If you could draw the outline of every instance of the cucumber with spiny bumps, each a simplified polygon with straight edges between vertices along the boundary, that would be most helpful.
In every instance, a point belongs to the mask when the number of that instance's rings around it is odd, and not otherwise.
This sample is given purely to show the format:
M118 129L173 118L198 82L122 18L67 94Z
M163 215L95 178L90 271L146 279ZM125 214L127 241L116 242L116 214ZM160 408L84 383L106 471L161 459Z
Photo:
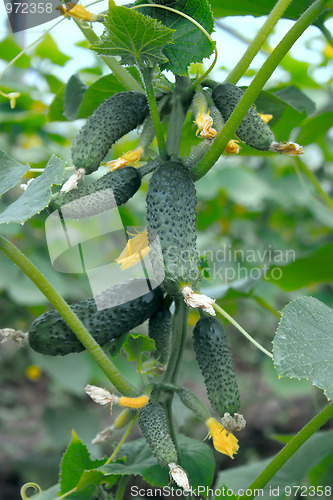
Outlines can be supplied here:
M238 387L232 361L228 342L224 328L216 318L209 317L205 317L198 320L193 331L193 344L199 366L204 377L208 395L212 406L217 413L222 417L227 412L232 415L240 409L240 400Z
M198 257L196 246L196 191L188 167L177 161L169 161L161 164L154 173L149 182L147 198L147 215L149 244L152 249L157 234L162 254L165 269L161 271L161 259L152 259L157 281L164 273L163 287L165 291L172 295L178 295L182 286L188 285L192 286L199 278Z
M168 360L170 347L171 330L172 322L172 316L168 308L163 305L149 318L148 329L148 334L155 342L156 351L154 351L154 356L158 359L161 364L165 364Z
M146 291L146 280L137 278L117 285L103 292L97 296L71 306L72 311L76 314L94 338L98 344L102 346L128 332L146 320L155 312L162 300L162 293L159 287L141 295L144 286ZM34 321L30 328L28 337L30 346L36 351L48 355L65 355L71 353L83 351L84 347L72 330L57 311L53 310L43 314ZM133 298L133 289L138 291L137 298ZM131 290L130 295L126 296L126 286ZM117 301L118 305L107 307ZM121 295L122 301L118 300Z
M167 420L166 413L163 407L158 403L153 401L148 403L140 412L139 417L139 424L145 438L154 456L161 466L165 467L172 463L178 463L177 451L174 443L170 435Z
M88 119L75 138L73 142L71 151L73 164L78 168L84 168L88 175L97 169L113 144L126 134L140 125L148 114L149 110L147 99L143 93L131 91L124 91L116 94L104 101L94 112Z
M275 141L275 137L269 126L261 119L253 104L237 129L236 134L244 143L256 149L264 151L269 150L271 144ZM226 122L243 96L245 91L230 83L223 83L216 86L213 91L212 94L213 99L216 106L221 113Z
M93 216L112 209L125 203L137 192L141 184L141 176L138 170L132 167L124 167L108 173L89 185L66 192L61 192L51 200L49 207L49 211L53 211L63 207L63 215L75 219L80 219Z

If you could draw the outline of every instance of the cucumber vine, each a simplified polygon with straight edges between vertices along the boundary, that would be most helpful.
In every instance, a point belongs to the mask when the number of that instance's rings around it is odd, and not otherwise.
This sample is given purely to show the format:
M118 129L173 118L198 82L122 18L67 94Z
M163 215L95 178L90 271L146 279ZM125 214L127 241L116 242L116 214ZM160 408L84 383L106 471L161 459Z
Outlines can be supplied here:
M217 62L218 50L212 34L214 22L208 1L186 0L140 0L129 6L117 6L113 0L109 0L107 11L95 16L81 14L81 20L75 17L75 5L61 13L79 28L93 51L103 60L121 87L121 92L110 87L110 97L98 104L74 139L71 149L71 164L65 169L72 174L59 191L48 186L49 201L36 208L36 214L47 207L51 218L56 213L64 229L67 219L83 220L115 209L129 200L143 187L144 177L149 175L146 200L147 228L141 232L128 233L126 246L116 261L122 272L142 263L149 292L113 305L106 304L101 312L96 305L98 297L69 306L32 262L5 237L0 236L0 250L15 263L46 297L55 310L44 314L34 321L23 341L37 352L54 356L87 350L121 396L95 386L86 386L86 392L95 403L111 408L117 404L126 408L110 429L99 432L94 443L103 443L109 432L129 426L108 459L93 460L75 433L62 461L60 483L56 488L56 498L95 498L115 498L108 492L116 485L116 500L126 498L127 475L139 474L154 484L166 486L168 477L186 493L201 480L195 460L195 452L210 457L207 446L189 444L189 437L180 435L174 413L174 396L208 427L215 449L233 458L240 446L235 434L245 427L237 381L226 334L216 312L231 324L276 365L279 360L275 349L272 354L254 338L216 300L200 292L200 284L207 275L198 257L196 223L198 209L195 183L208 173L222 156L240 153L240 140L256 154L256 149L268 154L281 153L297 156L303 153L302 145L290 141L277 142L268 122L271 117L257 113L254 103L275 70L300 36L317 19L322 31L326 30L322 17L330 5L323 0L315 0L299 17L268 57L245 91L237 86L258 52L263 49L271 32L292 4L292 0L278 0L244 54L221 84L211 74ZM252 492L265 486L279 470L315 432L333 416L332 402L289 441L249 487ZM210 411L197 395L180 385L180 372L184 364L184 354L188 339L188 324L194 308L200 315L193 330L193 347L206 387L211 406L220 421L211 416ZM112 359L119 345L124 347L131 361L137 361L140 387L134 387ZM133 130L141 132L137 148L107 162L108 152L115 143ZM296 157L294 166L308 178L327 207L332 210L333 203L315 176L300 159ZM214 53L213 62L194 79L189 70L191 64L199 64ZM198 140L187 149L183 135L195 122ZM82 186L82 178L98 170L101 165L111 170L92 182ZM125 442L137 421L146 441ZM148 336L127 334L148 319ZM43 38L40 37L12 60L2 72L0 78L25 52ZM74 468L76 456L84 462L77 465L75 481L65 464L68 460ZM261 298L253 296L261 306L271 310L276 317L283 317ZM20 93L6 94L0 90L1 95L9 99L14 108ZM100 22L105 30L101 37L94 32L94 22ZM116 286L104 292L107 299L118 294ZM129 280L128 287L139 286L140 277ZM133 454L143 455L141 467L134 461ZM21 491L22 498L26 498L26 490L35 483L28 483ZM65 172L64 163L58 166L58 175ZM169 80L164 70L172 71L174 78ZM39 173L39 168L30 168L29 174ZM12 330L7 337L19 340ZM25 197L29 198L30 188L26 186ZM81 245L80 256L85 270ZM52 164L41 175L47 174Z

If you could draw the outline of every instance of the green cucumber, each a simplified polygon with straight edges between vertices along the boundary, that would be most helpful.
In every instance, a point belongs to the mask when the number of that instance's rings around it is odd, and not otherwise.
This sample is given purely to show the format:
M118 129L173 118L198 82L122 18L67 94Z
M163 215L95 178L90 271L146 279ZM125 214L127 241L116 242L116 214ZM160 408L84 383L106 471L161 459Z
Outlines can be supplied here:
M227 337L223 327L217 319L212 317L206 317L198 320L193 331L193 342L197 360L204 378L209 398L212 406L217 413L222 417L227 412L232 415L240 409L240 400L238 387L233 365Z
M272 143L275 139L274 135L269 126L261 119L253 104L237 129L236 134L244 143L258 150L267 151ZM216 106L221 113L226 122L244 94L244 91L231 83L224 83L216 86L212 92L212 96Z
M195 394L190 390L185 388L181 388L177 393L183 404L189 409L200 419L205 421L210 418L210 414L207 408Z
M155 343L156 350L153 355L159 359L160 364L166 364L169 356L172 321L172 316L168 308L162 306L150 317L148 325L148 333L149 337L153 339Z
M111 288L97 296L71 306L73 311L87 328L98 344L102 346L128 332L149 318L158 307L162 300L162 291L157 288L137 298L113 307L100 310L95 306L97 302L100 308L114 302L119 296L124 294L124 283ZM83 351L84 347L56 309L43 314L34 321L30 328L28 337L30 346L36 351L45 354L54 356ZM132 289L136 286L139 294L146 281L140 278L127 281L126 285Z
M155 402L150 402L140 411L139 420L139 424L145 438L154 456L161 466L167 467L169 463L178 463L178 458L175 445L170 435L165 411L159 403Z
M89 185L77 188L67 192L61 192L51 200L48 210L52 212L66 205L63 214L67 217L75 219L80 219L93 216L121 205L127 202L136 192L140 188L141 182L141 176L138 170L132 167L124 167L108 173Z
M188 168L180 162L168 161L160 165L151 177L148 188L147 205L148 238L152 248L158 234L164 265L164 277L163 286L164 290L172 295L178 295L183 285L193 286L199 278L198 261L198 254L196 248L196 193L193 181ZM158 282L163 272L161 268L161 260L156 257L155 262L152 258L155 273Z
M73 142L71 151L73 164L78 168L84 168L88 175L97 169L113 144L126 134L140 125L148 114L149 109L146 97L143 93L130 91L124 91L116 94L104 101L94 112L88 119L75 138Z

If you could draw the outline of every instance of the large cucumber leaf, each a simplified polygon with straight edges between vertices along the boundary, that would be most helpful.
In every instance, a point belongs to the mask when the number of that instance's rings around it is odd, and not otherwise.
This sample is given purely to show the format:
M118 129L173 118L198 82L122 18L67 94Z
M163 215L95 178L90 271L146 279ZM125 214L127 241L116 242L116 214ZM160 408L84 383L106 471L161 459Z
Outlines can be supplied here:
M153 67L166 61L167 59L162 50L166 45L172 41L173 31L150 17L125 7L110 7L105 20L106 31L103 35L101 41L91 46L91 48L101 55L110 56L120 56L122 64L131 66L136 65L143 65Z
M311 380L314 385L324 390L328 399L333 399L333 310L320 301L312 297L300 297L288 304L282 311L282 317L273 341L273 352L276 369L280 376L288 376L292 378L305 378Z
M66 162L56 156L52 155L47 164L42 174L33 181L19 198L5 209L0 215L0 224L14 222L22 224L34 215L42 211L49 203L52 195L51 188L54 185L60 185L63 179Z

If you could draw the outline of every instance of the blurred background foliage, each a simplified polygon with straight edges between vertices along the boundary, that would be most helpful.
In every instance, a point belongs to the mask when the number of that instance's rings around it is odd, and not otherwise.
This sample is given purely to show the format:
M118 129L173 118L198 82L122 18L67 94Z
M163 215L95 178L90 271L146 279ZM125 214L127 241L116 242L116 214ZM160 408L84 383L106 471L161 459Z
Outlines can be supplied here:
M325 195L333 200L333 48L318 30L306 39L306 48L314 54L315 64L306 57L301 61L288 54L280 66L281 83L275 79L259 97L256 103L258 111L273 114L272 128L278 140L293 140L304 146L304 155L298 160L291 157L255 152L243 144L239 157L222 157L208 175L197 182L198 204L198 243L201 255L208 254L206 276L201 289L212 296L269 350L278 321L278 313L286 303L298 296L311 295L333 307L332 282L333 266L332 239L333 209L313 181L314 176ZM57 481L59 459L69 441L73 427L95 456L101 456L102 447L89 444L98 431L113 420L104 409L95 406L85 398L83 389L86 384L108 385L106 379L86 353L48 359L24 348L3 344L0 351L2 396L0 433L2 445L0 451L1 497L5 500L17 497L18 486L31 480L46 488ZM59 77L70 58L60 50L49 33L33 50L19 58L0 79L3 92L21 92L15 108L11 111L8 100L0 96L0 148L21 163L29 163L31 168L43 168L53 153L70 162L70 145L82 122L109 94L124 90L96 55L93 63L78 72L69 90L67 76ZM229 325L228 332L241 391L242 409L248 424L240 439L240 451L233 462L216 452L217 471L265 459L281 448L276 435L293 434L326 403L322 392L304 380L278 379L271 362ZM46 215L43 211L24 224L2 225L1 232L26 254L70 303L87 298L91 293L86 276L61 274L52 269L47 249L44 228ZM49 308L47 301L35 287L6 257L0 256L0 326L27 331L32 320ZM193 361L194 355L189 334L188 346L181 369L181 381L208 403L201 374ZM145 199L148 178L142 188L128 204L120 210L124 225L145 225ZM283 263L281 280L264 279L259 271L265 264L276 267L282 264L259 256L269 249L273 252L294 252L296 262ZM333 460L324 455L310 472L305 471L301 479L304 484L330 484L333 476ZM176 414L180 429L191 429L192 437L201 440L207 430L176 400ZM0 52L4 65L20 52L19 40L9 34L0 41ZM189 112L183 132L181 153L185 156L198 140L192 116ZM209 256L222 249L255 253L255 261L232 254L222 264L210 261ZM111 150L109 160L136 145L138 136L132 132ZM130 380L136 381L136 365L126 362L126 355L121 353L114 359ZM237 31L237 19L219 19L218 36L232 25L235 38L243 40L243 34ZM23 193L18 185L4 195L0 202L1 211ZM67 107L79 87L83 97L74 110ZM221 80L230 68L220 65L211 77ZM255 63L241 83L246 85L258 68ZM192 310L189 321L192 328L199 315ZM84 59L87 42L78 43ZM226 266L234 279L225 281ZM231 15L228 10L220 12L217 5L217 15ZM145 324L135 332L147 333ZM35 175L29 171L22 182ZM200 71L200 66L194 65L192 72ZM110 454L110 445L103 450Z

